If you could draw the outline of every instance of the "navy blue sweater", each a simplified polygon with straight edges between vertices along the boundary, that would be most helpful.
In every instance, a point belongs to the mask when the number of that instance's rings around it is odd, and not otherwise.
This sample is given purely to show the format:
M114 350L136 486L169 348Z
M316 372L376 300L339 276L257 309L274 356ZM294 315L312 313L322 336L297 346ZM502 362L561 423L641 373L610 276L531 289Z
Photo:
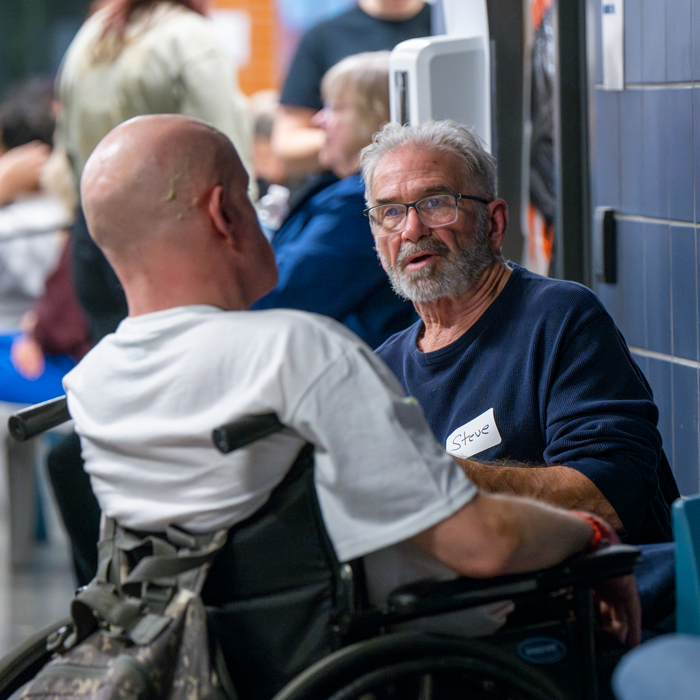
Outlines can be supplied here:
M632 542L635 532L644 532L643 540L665 539L668 534L668 511L659 494L656 470L661 451L661 438L656 426L659 415L648 383L628 351L625 340L595 294L580 284L545 278L513 265L514 270L503 290L477 322L454 343L435 352L421 353L416 344L422 321L389 339L376 351L400 379L406 391L419 401L437 438L451 453L483 462L509 460L537 465L566 465L583 473L597 486L617 512Z

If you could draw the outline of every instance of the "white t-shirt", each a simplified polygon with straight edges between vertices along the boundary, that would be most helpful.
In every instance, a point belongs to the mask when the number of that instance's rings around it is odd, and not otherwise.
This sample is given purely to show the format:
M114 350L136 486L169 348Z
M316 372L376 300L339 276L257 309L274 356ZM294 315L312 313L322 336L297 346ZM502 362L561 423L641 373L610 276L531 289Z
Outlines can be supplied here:
M196 532L232 525L255 512L285 475L306 440L315 444L317 494L327 529L340 562L366 555L372 600L401 583L427 576L445 578L455 574L416 547L392 547L448 517L474 498L477 489L436 442L415 400L406 398L392 374L362 341L330 318L291 310L226 312L211 306L188 306L125 319L115 333L104 338L64 379L69 408L82 442L87 471L103 511L129 528L157 530L172 522ZM211 438L213 428L243 416L274 411L287 429L225 456L216 451Z

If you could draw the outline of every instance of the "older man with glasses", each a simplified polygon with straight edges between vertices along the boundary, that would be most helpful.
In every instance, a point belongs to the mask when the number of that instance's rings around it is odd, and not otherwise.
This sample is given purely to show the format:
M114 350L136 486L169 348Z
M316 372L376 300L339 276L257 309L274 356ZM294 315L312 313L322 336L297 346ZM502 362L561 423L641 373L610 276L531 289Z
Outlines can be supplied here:
M496 163L469 129L447 121L417 126L386 125L361 155L369 217L379 257L397 293L413 301L421 318L413 326L389 339L376 351L421 405L439 442L458 460L469 477L484 490L530 495L569 508L585 508L609 520L624 540L636 543L665 542L671 539L668 503L679 493L662 452L662 442L657 427L658 413L647 381L634 361L621 334L597 297L580 284L541 277L503 259L501 252L508 216L506 203L496 196Z

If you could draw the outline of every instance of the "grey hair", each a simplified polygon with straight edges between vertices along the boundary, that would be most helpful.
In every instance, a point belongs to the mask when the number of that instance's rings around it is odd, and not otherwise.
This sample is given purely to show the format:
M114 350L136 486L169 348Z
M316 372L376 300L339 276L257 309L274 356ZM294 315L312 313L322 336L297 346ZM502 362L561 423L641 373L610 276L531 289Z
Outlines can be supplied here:
M496 164L495 158L487 152L481 140L472 129L450 120L430 121L420 125L402 125L394 122L388 123L376 133L372 142L361 151L360 160L365 186L365 198L369 207L371 204L373 179L376 167L381 158L392 150L405 146L413 146L420 150L435 150L454 155L461 164L461 174L465 180L464 184L471 188L470 194L482 197L490 201L496 198L497 187Z

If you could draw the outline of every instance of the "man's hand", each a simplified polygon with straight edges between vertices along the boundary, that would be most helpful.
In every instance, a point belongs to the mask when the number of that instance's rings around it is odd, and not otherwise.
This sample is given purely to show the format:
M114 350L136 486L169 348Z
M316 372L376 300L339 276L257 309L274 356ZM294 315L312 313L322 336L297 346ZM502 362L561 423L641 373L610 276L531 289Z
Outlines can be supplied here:
M41 173L50 155L51 150L49 146L39 141L35 141L9 150L0 156L0 206L14 200L18 195L30 193L38 189Z
M12 342L10 353L11 361L16 371L25 378L31 380L35 380L43 374L45 366L45 357L37 341L29 335L21 334Z
M632 648L641 642L641 605L634 575L625 576L603 581L596 585L594 592L594 600L597 605L601 623L604 629L612 634L623 644Z

